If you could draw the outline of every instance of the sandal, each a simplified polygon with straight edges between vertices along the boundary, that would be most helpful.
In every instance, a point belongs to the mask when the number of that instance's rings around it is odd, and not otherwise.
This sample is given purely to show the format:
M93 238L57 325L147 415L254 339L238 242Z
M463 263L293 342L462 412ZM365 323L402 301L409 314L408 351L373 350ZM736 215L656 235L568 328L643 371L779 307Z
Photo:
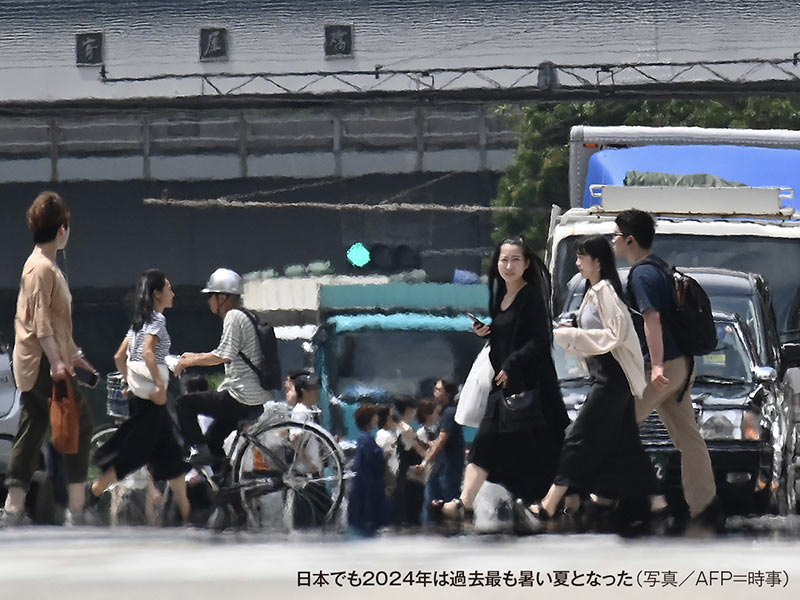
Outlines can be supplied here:
M563 525L563 531L575 533L581 533L585 530L584 523L584 510L582 506L579 506L575 509L564 507L561 511Z
M540 503L533 505L536 511L530 509L520 497L514 502L514 526L516 532L521 535L541 533L548 527L549 522L556 518L548 513Z
M472 523L474 519L474 513L473 509L467 509L459 497L452 500L456 508L456 516L450 516L445 514L443 508L446 503L446 500L438 499L431 502L430 512L432 521L437 524L442 524L443 522L460 523Z

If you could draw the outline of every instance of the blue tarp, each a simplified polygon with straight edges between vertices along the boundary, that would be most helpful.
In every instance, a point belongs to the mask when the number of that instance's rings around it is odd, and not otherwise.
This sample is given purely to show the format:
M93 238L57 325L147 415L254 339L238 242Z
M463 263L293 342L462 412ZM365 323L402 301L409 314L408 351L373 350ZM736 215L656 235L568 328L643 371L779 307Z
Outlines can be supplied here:
M800 208L800 150L726 145L683 145L677 146L660 145L601 150L591 156L587 173L583 207L601 203L598 198L591 198L588 187L593 184L622 185L628 171L651 171L685 175L702 173L714 175L730 181L740 182L748 186L759 187L788 187L794 189L795 197L790 203L796 209ZM790 204L784 200L784 205Z

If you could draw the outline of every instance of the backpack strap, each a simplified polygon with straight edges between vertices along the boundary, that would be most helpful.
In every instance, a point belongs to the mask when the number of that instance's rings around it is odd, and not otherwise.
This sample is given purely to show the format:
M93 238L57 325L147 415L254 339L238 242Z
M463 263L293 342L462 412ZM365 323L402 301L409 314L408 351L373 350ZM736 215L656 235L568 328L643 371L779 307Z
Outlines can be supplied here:
M252 324L254 328L254 332L257 342L260 347L260 339L259 339L257 323L255 316L249 311L241 307L238 307L230 310L237 310L245 314ZM253 370L260 379L261 377L261 370L246 356L241 349L238 354L251 370Z
M642 265L650 265L659 268L667 277L671 286L672 282L671 268L664 260L657 256L650 254L632 266L629 271L626 286L626 292L629 302L632 302L634 298L632 291L632 283L634 270ZM638 308L638 301L637 303L637 310Z
M635 268L644 264L649 264L659 268L668 278L669 285L672 286L672 271L675 269L659 257L652 254L650 254L630 268L626 288L629 299L633 300L632 287L632 276ZM682 401L683 397L690 385L691 379L694 372L694 361L692 357L687 357L689 361L689 366L687 376L677 400L678 402ZM664 325L664 320L662 320L662 328Z

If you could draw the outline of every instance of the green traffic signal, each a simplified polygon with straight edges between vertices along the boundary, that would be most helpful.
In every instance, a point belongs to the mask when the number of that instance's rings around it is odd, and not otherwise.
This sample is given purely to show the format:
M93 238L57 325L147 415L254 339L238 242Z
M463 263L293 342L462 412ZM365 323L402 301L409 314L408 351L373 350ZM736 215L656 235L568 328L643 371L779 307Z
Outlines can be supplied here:
M367 265L370 261L371 257L370 252L361 242L357 242L350 247L347 251L346 256L351 265L361 268Z

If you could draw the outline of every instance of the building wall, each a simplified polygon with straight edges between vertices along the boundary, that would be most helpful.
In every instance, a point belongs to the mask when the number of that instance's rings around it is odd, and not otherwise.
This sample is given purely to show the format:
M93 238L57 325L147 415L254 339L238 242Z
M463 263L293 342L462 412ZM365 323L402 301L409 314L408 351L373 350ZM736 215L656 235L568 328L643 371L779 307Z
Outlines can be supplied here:
M11 101L216 95L209 82L197 79L107 84L98 81L98 67L75 67L75 33L104 31L105 64L108 75L115 78L194 73L302 72L389 69L416 69L512 65L536 65L543 61L570 64L792 57L800 29L795 2L787 0L644 0L634 3L612 0L373 0L204 0L193 2L146 0L0 0L0 102ZM354 23L355 52L352 58L326 59L323 53L323 25L332 22ZM230 32L230 60L199 63L199 28L220 25ZM308 92L353 91L343 82L328 78L309 85ZM239 91L265 95L280 91L273 82L257 78ZM424 87L426 83L399 76L385 83L386 89L406 90ZM472 74L452 83L453 88L486 84ZM218 83L224 92L247 82L247 78ZM507 75L507 84L520 74Z

